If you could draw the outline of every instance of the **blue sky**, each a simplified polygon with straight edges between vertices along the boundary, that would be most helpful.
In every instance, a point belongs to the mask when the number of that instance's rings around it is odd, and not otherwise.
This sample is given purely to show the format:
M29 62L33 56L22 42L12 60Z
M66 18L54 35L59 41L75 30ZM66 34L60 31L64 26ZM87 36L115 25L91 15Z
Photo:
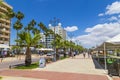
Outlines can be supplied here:
M69 32L68 34L74 34L73 41L79 41L81 45L82 45L86 47L91 47L97 45L98 45L104 41L120 33L118 30L120 26L119 25L119 19L120 9L119 11L120 4L119 0L6 0L6 2L12 6L14 11L16 12L19 11L23 12L25 16L24 20L22 21L25 27L32 19L34 19L38 22L36 23L43 22L47 27L48 25L50 20L54 17L58 18L62 24L63 27ZM11 44L14 44L14 39L16 38L15 33L16 35L16 31L12 29L11 30ZM14 21L16 20L12 19L12 23L14 23ZM104 34L106 33L112 33L106 35ZM68 30L70 29L74 30L72 31ZM113 32L114 29L114 33L113 33L110 32ZM110 27L111 26L113 27Z

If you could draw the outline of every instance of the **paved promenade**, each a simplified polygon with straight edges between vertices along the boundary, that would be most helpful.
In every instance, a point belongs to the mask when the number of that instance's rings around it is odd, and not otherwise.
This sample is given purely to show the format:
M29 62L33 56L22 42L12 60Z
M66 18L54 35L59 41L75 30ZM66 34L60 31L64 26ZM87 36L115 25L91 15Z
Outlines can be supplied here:
M74 58L70 58L62 60L52 63L48 64L45 68L39 68L32 70L4 70L0 71L0 75L4 76L8 76L2 79L5 80L16 80L16 76L17 78L17 80L29 80L27 79L32 80L113 80L107 77L107 73L95 62L90 58L86 58L84 59L82 55L79 55ZM118 80L120 78L116 79ZM96 65L93 64L95 63ZM12 77L7 77L10 76ZM10 78L12 79L9 79Z
M87 56L84 60L83 55L80 55L73 58L70 58L63 60L58 61L54 63L52 63L49 65L48 65L44 68L38 68L34 70L44 71L48 71L63 72L78 73L90 74L105 75L106 75L106 71L105 73L104 69L101 68L100 65L99 65L96 63L94 64L93 60L91 58L87 58ZM95 68L95 64L97 65L97 68Z

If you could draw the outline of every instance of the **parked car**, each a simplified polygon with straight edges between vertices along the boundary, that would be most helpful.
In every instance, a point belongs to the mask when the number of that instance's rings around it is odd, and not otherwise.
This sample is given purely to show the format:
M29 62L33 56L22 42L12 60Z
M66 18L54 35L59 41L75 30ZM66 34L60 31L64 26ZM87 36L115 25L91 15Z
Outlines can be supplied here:
M52 56L53 54L50 52L49 51L46 55L48 56Z

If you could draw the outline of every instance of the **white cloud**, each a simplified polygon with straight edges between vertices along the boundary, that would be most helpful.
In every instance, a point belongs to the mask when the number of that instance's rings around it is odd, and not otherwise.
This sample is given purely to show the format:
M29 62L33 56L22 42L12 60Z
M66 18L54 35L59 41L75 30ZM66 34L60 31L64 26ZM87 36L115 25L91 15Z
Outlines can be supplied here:
M97 15L99 16L104 16L104 13L100 13L100 14Z
M109 23L107 22L102 24L98 24L94 26L87 28L85 30L86 35L82 35L78 36L75 38L74 37L74 41L79 40L81 44L85 47L92 47L98 45L99 45L105 41L117 35L118 34L120 34L120 1L115 1L117 2L113 2L110 6L109 4L106 8L106 11L103 13L98 14L98 16L107 16L104 18L108 21L109 21Z
M98 14L98 16L111 15L116 14L120 14L120 1L115 1L117 2L113 2L111 5L107 5L106 9L107 10L103 13Z
M106 8L107 11L104 13L107 15L115 14L119 14L120 12L120 2L119 1L115 1L117 2L113 2L110 6L109 4Z
M118 22L114 23L110 23L98 24L90 28L88 28L84 31L88 33L88 34L76 37L75 39L80 41L81 44L86 47L92 47L98 45L99 45L103 42L107 40L120 33L120 23L116 23Z
M119 19L117 17L113 16L112 17L107 19L110 21L117 21Z
M78 28L77 26L73 26L69 27L69 26L65 28L64 29L69 32L73 32L79 29Z
M118 18L120 18L120 15L118 15Z

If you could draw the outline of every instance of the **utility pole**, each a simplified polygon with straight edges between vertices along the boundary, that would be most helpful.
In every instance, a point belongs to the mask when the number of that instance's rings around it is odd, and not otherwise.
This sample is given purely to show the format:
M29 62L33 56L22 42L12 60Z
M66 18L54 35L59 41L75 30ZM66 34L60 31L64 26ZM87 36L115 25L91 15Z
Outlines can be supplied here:
M55 16L53 19L54 20L50 20L50 24L54 27L54 61L56 61L56 44L55 42L56 38L56 34L55 36L56 33L55 28L58 24L59 22L59 18L58 20Z

